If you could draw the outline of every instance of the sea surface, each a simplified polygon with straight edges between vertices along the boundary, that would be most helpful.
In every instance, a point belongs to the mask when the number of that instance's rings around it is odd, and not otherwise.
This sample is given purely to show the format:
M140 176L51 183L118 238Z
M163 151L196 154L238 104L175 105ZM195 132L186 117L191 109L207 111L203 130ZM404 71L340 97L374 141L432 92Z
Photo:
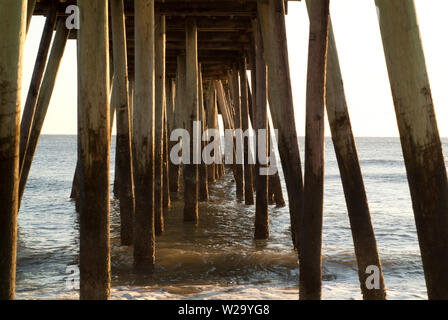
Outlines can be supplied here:
M225 176L210 186L210 201L200 204L200 220L198 228L182 222L182 194L172 194L172 207L164 212L166 227L165 235L157 238L156 256L157 264L154 274L150 276L137 276L132 273L132 248L120 246L118 204L111 194L111 259L112 269L111 298L119 299L298 299L298 265L296 253L292 250L289 225L289 212L287 207L279 208L270 205L270 239L266 241L253 241L254 207L235 200L235 186L229 169ZM69 273L66 267L79 265L79 225L75 205L69 197L76 163L76 136L41 136L19 214L19 226L16 299L79 299L79 292L66 286ZM386 284L388 299L426 299L427 295L411 202L399 139L395 138L357 138L357 145ZM326 138L326 147L323 246L323 299L361 299L352 239L343 191L331 139ZM114 174L113 167L115 136L111 154L111 178ZM303 159L304 140L299 139ZM444 150L448 150L448 140L443 140ZM287 199L286 188L282 177L284 195Z

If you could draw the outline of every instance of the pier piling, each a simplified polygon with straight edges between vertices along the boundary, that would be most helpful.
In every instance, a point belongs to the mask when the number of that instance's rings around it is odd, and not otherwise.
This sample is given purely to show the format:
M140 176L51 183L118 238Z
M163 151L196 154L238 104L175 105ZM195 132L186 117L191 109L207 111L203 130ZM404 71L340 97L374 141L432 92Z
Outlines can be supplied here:
M80 8L80 29L78 33L78 158L80 162L80 299L110 299L110 231L109 162L104 160L109 158L110 151L109 92L109 40L108 17L108 1L104 0L93 1L87 0L79 0L78 4Z
M169 166L170 162L169 151L169 145L168 126L167 115L168 101L166 101L163 117L163 127L164 125L163 134L164 139L163 144L163 208L169 208L171 204L170 189L170 175Z
M235 139L236 153L235 170L236 192L237 199L241 201L244 199L244 193L245 188L244 183L244 156L240 155L242 154L244 155L243 138L241 130L243 129L242 124L242 116L241 107L239 78L238 69L236 65L234 65L232 71L231 76L229 79L231 90L232 100L235 113L234 114L234 130L240 129L240 133L235 131Z
M168 139L168 153L167 155L169 159L172 147L177 143L170 140L171 132L179 127L178 122L178 115L179 111L175 108L178 106L179 92L177 83L179 82L178 76L176 75L177 80L169 79L167 83L167 109L168 131L167 135ZM169 161L169 186L170 192L178 193L179 189L179 184L180 166ZM178 65L177 75L179 71L180 66Z
M56 81L59 69L63 56L70 31L65 27L63 19L59 19L56 27L56 31L47 65L46 66L45 71L39 92L34 113L27 144L22 163L22 169L20 174L19 197L19 206L25 190L27 181L37 147L43 125L49 106Z
M54 2L49 8L38 50L29 88L22 115L20 133L20 171L22 175L26 153L29 146L29 142L38 99L45 70L53 36L53 32L56 24L57 16L57 10Z
M294 110L289 67L289 61L287 48L286 29L284 11L284 4L282 0L258 1L258 15L261 27L266 62L268 66L268 90L269 104L274 127L278 129L278 147L288 194L290 212L292 240L294 247L300 250L299 239L299 219L303 216L304 206L303 181L298 141L294 117Z
M154 166L155 122L155 27L154 0L136 0L134 9L135 37L135 61L134 84L133 131L134 180L135 194L134 241L134 269L138 272L152 272L155 261L154 201L154 182L153 178L155 173Z
M0 185L0 200L2 204L0 208L0 300L11 300L15 298L16 263L17 245L17 222L19 199L18 193L19 185L19 151L20 117L21 88L22 74L22 62L27 20L27 0L6 0L0 2L0 12L2 16L0 20L0 44L0 154L0 174L2 178Z
M207 166L204 161L202 157L202 153L206 145L206 141L202 141L202 134L206 131L207 127L206 114L204 102L204 93L202 77L202 67L199 63L198 70L198 100L199 120L201 121L200 136L197 138L200 139L199 143L199 147L200 163L198 168L199 172L199 189L198 200L202 202L208 201L209 196L208 185L208 177Z
M396 1L376 0L380 28L396 115L413 207L428 294L429 299L448 299L448 185L444 158L436 120L423 49L415 9L414 1L400 0Z
M246 205L253 205L254 201L253 178L251 154L249 144L251 138L249 134L245 139L243 136L244 152L244 197ZM242 128L243 132L249 132L249 121L250 123L249 114L249 100L247 75L246 70L247 72L246 58L242 57L240 64L240 75L241 105L241 119Z
M185 101L184 106L187 117L186 128L190 136L190 163L183 166L184 184L184 221L198 223L198 206L199 180L198 165L194 163L195 157L198 157L200 141L195 145L194 137L198 135L192 123L199 120L199 113L198 80L199 75L198 64L197 33L197 25L194 18L188 18L185 25L186 35L186 83L184 97Z
M255 94L254 123L256 132L258 132L257 137L255 180L256 190L255 232L254 235L255 239L265 239L269 238L268 194L268 174L261 175L260 169L268 167L268 135L266 134L263 141L261 141L262 137L259 132L264 129L267 134L268 121L267 114L267 70L266 63L263 56L263 43L261 37L261 32L258 20L253 20L254 37L256 57L255 80Z
M154 206L155 230L156 236L161 235L164 231L163 204L163 184L164 142L164 110L166 106L166 92L165 88L166 74L165 70L166 66L165 54L166 42L166 38L165 17L156 11L155 38L155 116L155 156L154 197Z
M352 131L338 55L335 40L330 20L329 29L327 59L326 96L326 107L331 133L344 191L358 267L358 273L362 295L365 300L381 300L386 298L386 294L383 274L370 213L355 141ZM377 266L380 273L380 288L367 288L366 282L369 275L366 271L367 267L372 265ZM311 1L307 0L306 5L310 8Z
M323 203L324 181L324 120L327 54L329 23L329 0L312 0L310 11L310 25L306 106L306 127L305 150L305 179L304 183L305 209L302 221L303 227L301 231L299 258L300 262L300 274L299 289L300 299L311 300L321 299L322 265L322 252Z
M135 207L133 183L132 150L131 132L128 84L127 53L125 23L124 6L123 0L111 0L111 15L114 57L113 61L114 67L114 88L113 92L116 112L117 141L116 153L116 169L118 172L120 209L121 229L121 245L131 245L133 242L133 223Z

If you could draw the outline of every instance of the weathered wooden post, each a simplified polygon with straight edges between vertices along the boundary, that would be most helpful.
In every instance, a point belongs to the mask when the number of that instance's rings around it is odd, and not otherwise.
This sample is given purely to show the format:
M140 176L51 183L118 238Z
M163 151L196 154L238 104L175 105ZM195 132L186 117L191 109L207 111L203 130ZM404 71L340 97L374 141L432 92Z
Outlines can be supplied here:
M186 23L186 64L185 68L186 72L186 80L184 96L184 102L183 107L185 108L186 118L185 128L188 132L190 136L190 160L188 164L184 164L183 168L184 182L184 186L189 186L184 188L184 221L198 223L198 165L194 163L198 152L197 147L194 142L194 135L198 135L193 126L193 122L198 120L199 113L198 106L198 62L197 39L197 28L196 21L192 18L187 18Z
M268 205L267 197L268 195L268 174L261 175L260 168L267 168L268 142L267 128L268 123L267 112L267 70L265 61L263 55L263 43L261 37L261 32L258 20L254 19L252 24L254 36L256 59L255 75L251 75L255 77L254 125L257 137L256 154L256 168L255 172L256 182L256 202L255 225L255 230L254 235L255 239L265 239L269 238L269 228ZM262 135L263 129L266 134L263 141ZM260 162L263 156L264 163Z
M26 29L27 0L6 0L0 2L0 44L0 156L0 174L2 178L0 185L0 200L2 204L0 208L0 300L15 299L16 264L17 238L17 217L19 201L18 193L19 181L19 144L22 61Z
M112 140L112 134L115 116L118 101L117 94L118 89L119 90L118 86L114 86L114 67L113 50L111 50L109 59L110 69L110 85L111 91L109 100L110 110L110 118L109 116L110 124L110 130L111 142ZM115 198L119 198L120 175L119 170L120 170L118 144L118 134L116 135L115 156L115 165L113 185L113 194ZM113 34L112 36L112 42L113 40Z
M171 132L177 128L179 123L178 118L180 112L178 108L180 108L178 99L180 99L179 83L180 71L180 67L179 63L182 63L178 57L178 65L176 77L176 82L172 79L168 81L167 90L167 107L168 129L168 139L170 139ZM180 166L169 160L169 182L170 192L179 192L179 186ZM175 142L169 141L169 145L168 156L170 156L171 151L172 147L177 143Z
M139 272L152 272L155 261L154 201L154 138L155 116L155 33L154 0L135 0L135 55L133 129L133 144L135 199L134 236L134 269Z
M249 142L251 138L249 134L243 141L244 145L244 195L246 205L253 205L254 201L253 178L251 164L253 161L251 159L251 154L249 146ZM249 132L249 105L247 73L246 59L244 56L241 61L240 70L240 78L241 100L241 108L242 128L244 132Z
M113 50L109 56L109 67L110 91L111 91L109 96L110 102L109 101L110 109L110 114L109 118L110 122L110 134L112 138L113 123L115 115L115 98L113 82L114 78L113 69ZM71 191L70 198L75 200L76 206L76 211L79 212L79 158L77 162L73 179L72 183L72 187ZM114 196L118 197L119 183L118 167L116 167L114 174L114 183L113 190ZM118 153L117 151L115 157L116 155L115 164L117 165L118 161L117 159Z
M209 82L208 87L205 94L206 98L207 115L207 123L208 129L216 130L218 129L217 116L217 110L216 99L215 88L213 83ZM207 174L209 182L215 182L217 177L216 178L217 172L216 174L217 166L216 162L217 158L217 151L215 147L212 155L213 161L208 167L208 172ZM215 145L216 148L216 141L214 141Z
M335 39L330 20L327 56L326 106L327 112L334 147L337 159L347 205L358 268L358 274L363 298L369 300L386 299L386 292L381 264L379 257L365 189L357 152L356 145L351 126L347 105ZM370 274L366 272L368 266L377 266L381 283L379 288L367 288L366 283ZM308 9L312 1L307 1Z
M255 94L255 90L251 91L247 75L247 72L246 75L246 86L248 94L248 117L253 129L255 120L254 117L254 104L256 99ZM254 190L255 180L255 161L252 160L248 163L250 164L249 167L251 170L251 178L252 190ZM250 147L248 155L251 160L252 158L252 153ZM254 75L254 80L252 81L255 88L255 77ZM255 67L251 70L255 75Z
M87 0L78 0L78 5L80 9L80 28L78 32L78 158L80 162L80 273L80 299L108 299L110 295L110 280L109 181L110 126L109 117L109 40L108 17L108 1L104 0L93 1Z
M224 127L225 130L234 130L234 117L231 113L229 102L231 102L227 98L227 96L223 87L222 81L214 81L215 86L217 98L217 103L220 111L221 111ZM236 145L235 147L236 140L235 136L232 140L233 155L232 168L234 176L236 178ZM221 153L222 155L222 150Z
M65 26L63 19L59 19L56 29L56 34L53 42L51 51L45 71L42 82L31 126L25 156L20 176L19 195L19 206L25 190L28 177L41 132L48 109L62 58L69 35L69 31Z
M131 245L133 241L134 197L133 183L131 129L130 121L129 100L128 86L127 55L124 5L123 0L111 0L111 13L113 44L114 84L114 99L117 118L117 146L116 169L119 175L119 190L120 207L121 229L121 245Z
M275 203L277 208L284 207L286 204L283 194L280 178L278 170L273 174L269 175L268 180L268 201L271 205ZM269 121L266 130L267 130L268 146L268 152L267 154L272 161L272 163L277 163L275 152L273 145L272 134L271 136ZM254 111L252 111L252 97L254 97L253 100L257 100L254 96L256 95L255 91L251 94L249 94L250 99L249 100L249 113L251 122L254 123ZM255 168L252 164L250 168ZM256 87L255 83L253 87Z
M229 105L224 88L223 87L222 81L218 80L220 81L214 81L214 84L216 91L218 106L223 118L224 128L227 129L232 129L234 128L234 124L233 120L234 120L229 109Z
M20 172L22 172L24 163L25 155L28 148L31 131L38 98L45 69L55 26L56 20L57 9L54 2L49 8L40 43L29 88L22 116L20 132Z
M215 86L217 98L217 104L220 111L221 111L224 127L225 130L234 130L234 117L231 112L230 107L230 100L227 99L226 93L223 87L222 81L214 81ZM236 177L236 137L233 137L231 146L225 146L230 147L233 149L233 157L231 165L234 177ZM222 170L225 171L224 166L224 162L223 160ZM222 148L221 151L221 157L222 155Z
M306 122L305 155L305 182L304 186L305 200L305 209L302 221L304 227L301 231L300 249L299 253L300 265L300 299L321 299L322 263L321 253L322 243L324 175L324 121L326 74L326 64L329 23L329 0L315 0L311 2L307 85Z
M380 27L393 98L411 195L429 299L448 299L448 187L446 171L426 67L425 59L416 15L414 1L408 0L389 1L381 0L376 0Z
M169 149L169 144L168 127L167 116L168 100L167 104L164 109L163 126L164 126L163 133L164 137L163 146L163 207L168 209L171 205L170 188L169 182L170 175L169 166L170 162Z
M163 162L164 155L163 150L164 130L163 126L164 110L166 106L165 86L166 70L165 48L166 32L165 17L158 12L156 12L155 37L155 93L155 161L154 192L154 208L155 230L156 236L161 235L164 231L163 206Z
M204 105L203 83L202 80L202 68L200 63L198 66L198 103L199 113L198 117L201 122L201 126L200 127L201 131L198 139L200 139L199 144L200 164L198 168L199 176L199 189L198 200L202 202L207 201L209 196L208 191L208 183L207 166L202 158L202 152L206 145L206 142L202 141L202 133L207 129L206 122L206 117Z
M116 106L118 102L117 95L118 95L117 91L119 90L118 86L114 86L114 78L111 82L110 105L110 128L111 142L112 140L112 134L115 116ZM118 135L116 136L115 155L115 167L113 185L113 194L115 198L119 198L120 182L120 176L119 169L120 171L118 144ZM114 63L113 59L110 59L110 64L113 65ZM110 72L113 72L112 68L110 68ZM112 51L111 53L113 53L113 49Z
M281 0L258 0L258 15L261 27L266 62L268 66L268 92L270 109L274 125L278 130L278 146L288 193L291 221L292 240L295 247L299 247L299 220L303 215L304 206L303 181L297 134L294 117L294 110L289 67L284 10L284 2Z
M235 173L236 191L237 199L242 201L244 198L244 189L245 191L244 182L244 164L237 160L240 159L244 159L241 154L238 157L238 152L243 153L243 138L241 133L239 134L235 132L235 153L236 158L235 167ZM242 131L242 116L240 98L240 91L238 69L235 64L232 71L231 77L229 77L231 88L232 99L234 107L235 112L234 117L234 129Z

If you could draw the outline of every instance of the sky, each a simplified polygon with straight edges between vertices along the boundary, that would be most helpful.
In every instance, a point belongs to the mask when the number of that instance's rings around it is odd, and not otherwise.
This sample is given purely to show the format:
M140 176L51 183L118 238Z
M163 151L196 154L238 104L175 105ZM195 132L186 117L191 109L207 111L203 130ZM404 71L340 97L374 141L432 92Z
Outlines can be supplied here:
M382 45L374 0L331 0L330 10L340 61L350 116L355 136L382 137L397 137L398 132ZM448 138L448 91L446 87L446 75L448 75L448 61L447 56L448 44L444 36L446 13L448 9L448 0L415 0L419 24L440 135ZM286 19L291 77L297 131L299 136L305 136L305 109L309 24L305 1L289 3L288 14ZM42 134L77 134L77 98L76 41L70 40L67 45L43 129ZM45 19L41 17L33 17L25 46L22 92L22 106L24 105ZM328 137L330 133L327 121L325 132Z

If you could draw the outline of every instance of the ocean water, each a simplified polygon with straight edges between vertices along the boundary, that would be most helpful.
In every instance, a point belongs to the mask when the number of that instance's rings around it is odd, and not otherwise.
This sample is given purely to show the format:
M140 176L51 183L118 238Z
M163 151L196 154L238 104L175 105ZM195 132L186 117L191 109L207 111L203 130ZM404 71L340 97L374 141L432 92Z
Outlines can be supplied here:
M298 270L297 257L291 246L288 208L269 207L271 239L264 241L253 241L254 207L235 201L235 186L229 169L227 174L210 187L210 201L200 204L200 220L198 228L182 222L182 193L172 195L172 207L165 211L166 230L164 235L157 238L156 256L157 264L154 274L148 277L132 274L132 248L119 246L119 220L117 200L111 196L111 256L112 272L111 295L113 299L298 299ZM74 204L69 198L76 161L76 136L41 136L19 215L17 278L17 299L79 299L78 291L66 288L67 267L77 265L79 260L79 226ZM389 299L427 299L426 290L410 197L400 145L399 138L357 138L357 145L373 221ZM323 299L361 299L352 239L341 182L331 140L327 137L326 148L323 246ZM303 158L304 141L299 139ZM448 150L448 140L444 140L444 150ZM282 179L284 195L287 199L286 188ZM115 159L113 142L111 160Z

